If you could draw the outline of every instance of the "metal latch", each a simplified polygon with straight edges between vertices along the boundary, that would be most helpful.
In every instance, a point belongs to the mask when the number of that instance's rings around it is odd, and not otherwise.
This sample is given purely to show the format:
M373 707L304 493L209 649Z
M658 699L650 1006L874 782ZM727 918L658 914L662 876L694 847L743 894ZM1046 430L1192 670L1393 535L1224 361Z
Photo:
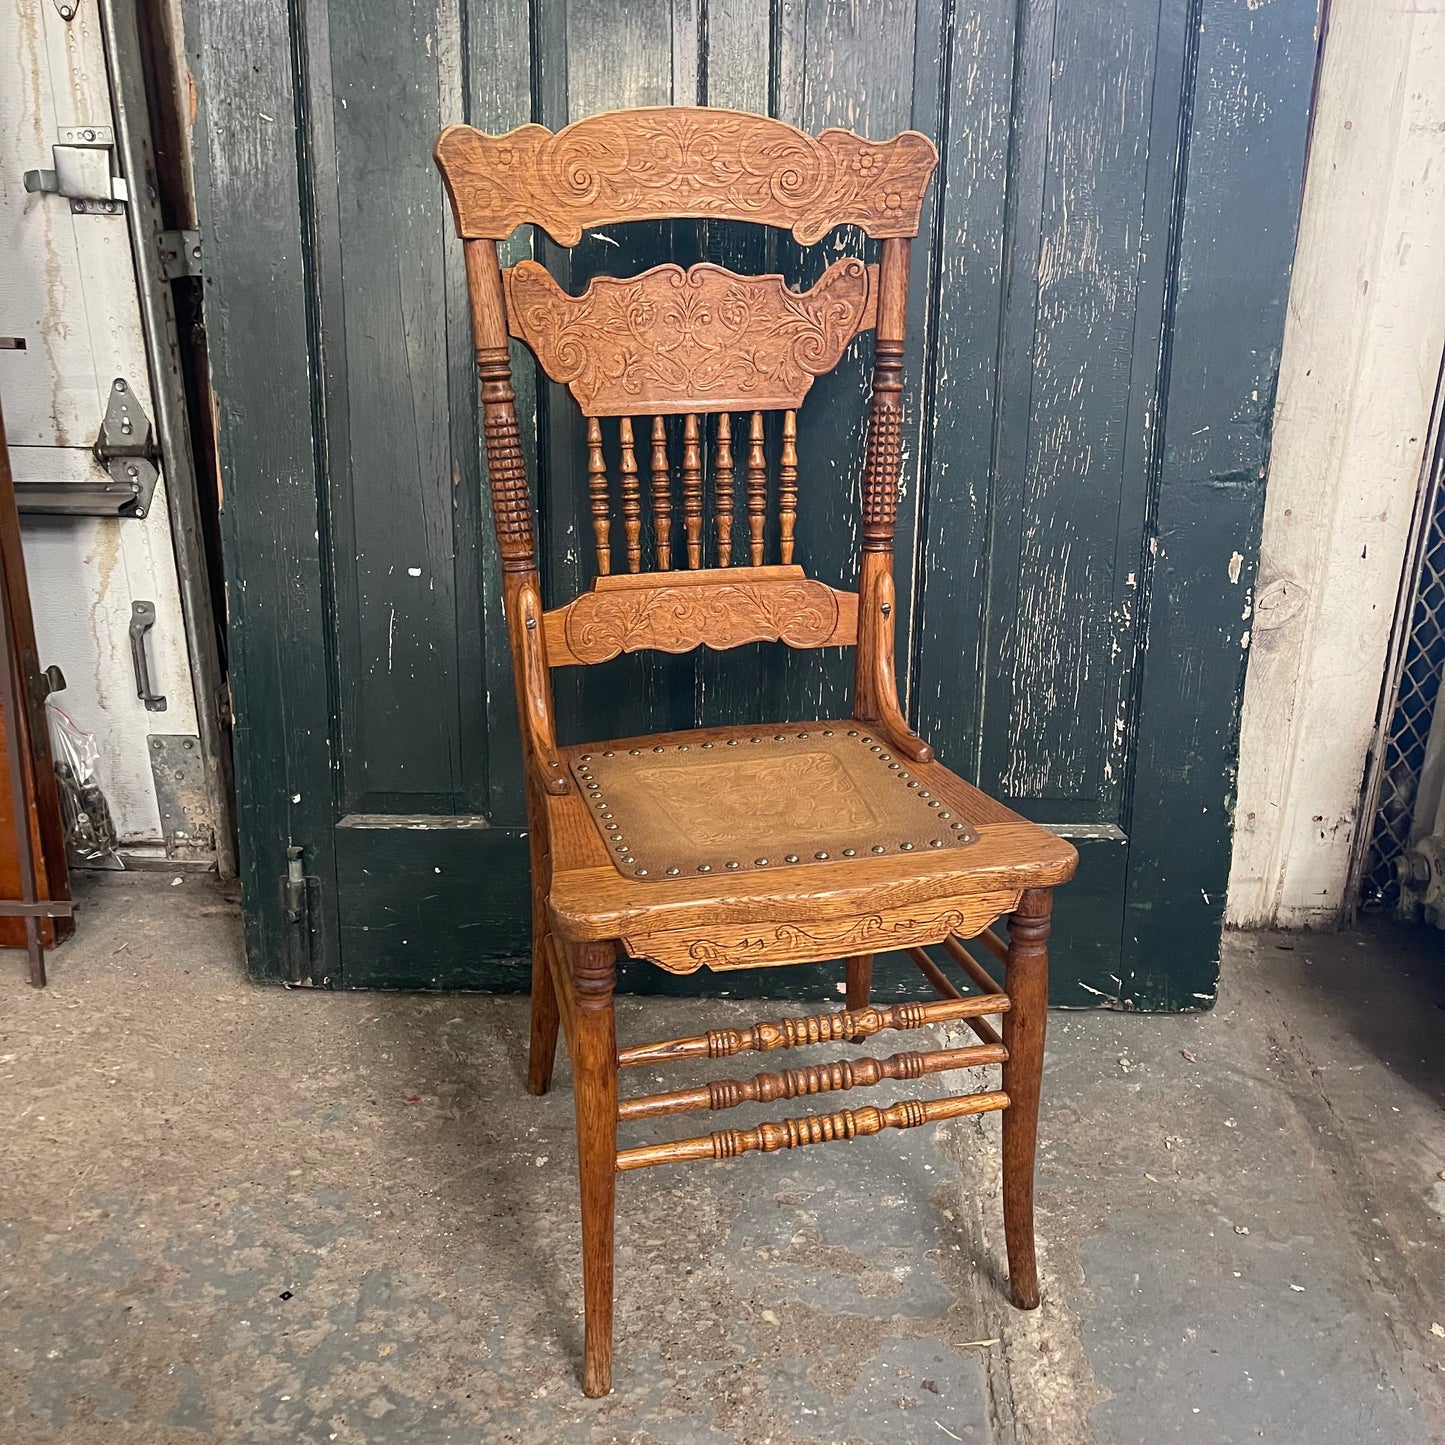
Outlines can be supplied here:
M170 230L157 233L157 241L162 279L169 281L185 277L194 277L202 275L201 233L197 230Z
M130 198L127 181L113 173L112 160L114 148L113 131L109 126L60 127L58 142L52 146L54 170L32 169L23 173L25 191L58 194L69 199L73 213L119 215Z

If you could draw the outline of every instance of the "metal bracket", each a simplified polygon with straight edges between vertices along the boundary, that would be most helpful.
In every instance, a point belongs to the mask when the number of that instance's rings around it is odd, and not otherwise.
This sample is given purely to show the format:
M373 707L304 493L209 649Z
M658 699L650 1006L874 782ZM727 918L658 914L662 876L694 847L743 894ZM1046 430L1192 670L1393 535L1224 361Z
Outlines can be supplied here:
M172 230L158 232L156 237L160 258L160 271L163 279L169 281L185 277L194 277L202 275L201 233L197 230Z
M133 601L129 636L138 697L149 711L164 711L167 707L167 698L153 691L145 642L146 633L154 627L156 619L156 605L150 601Z
M138 519L147 516L159 476L155 462L156 450L151 422L124 378L115 378L96 441L91 451L106 475L92 480L32 482L17 479L15 486L18 509L24 513L107 516Z
M293 985L325 985L329 979L315 977L314 964L318 956L324 958L324 951L319 950L316 936L321 883L319 878L306 872L303 847L291 845L286 848L287 869L281 880L281 899L285 928L287 982Z
M148 736L152 772L167 858L178 861L208 859L215 854L215 826L210 814L203 760L198 738L193 735L152 734Z
M54 169L32 169L24 172L23 181L26 192L57 194L68 198L75 214L121 215L130 197L127 181L113 173L114 136L111 127L93 126L60 127L57 143L52 146Z

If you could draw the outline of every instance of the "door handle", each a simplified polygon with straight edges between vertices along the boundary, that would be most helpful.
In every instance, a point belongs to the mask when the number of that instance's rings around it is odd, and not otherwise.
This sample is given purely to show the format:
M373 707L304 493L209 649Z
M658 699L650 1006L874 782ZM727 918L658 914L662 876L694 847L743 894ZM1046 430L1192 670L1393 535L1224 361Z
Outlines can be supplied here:
M156 620L155 603L148 601L133 601L129 635L138 697L149 711L164 711L167 707L167 697L153 692L145 640L147 632L153 628Z

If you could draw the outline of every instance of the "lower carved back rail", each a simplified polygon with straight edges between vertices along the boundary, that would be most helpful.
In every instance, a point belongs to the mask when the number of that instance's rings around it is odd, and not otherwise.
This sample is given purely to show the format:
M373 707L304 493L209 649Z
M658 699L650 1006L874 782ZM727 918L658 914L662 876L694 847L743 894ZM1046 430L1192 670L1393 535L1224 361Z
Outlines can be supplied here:
M884 1058L863 1056L793 1069L757 1073L746 1079L723 1079L692 1087L619 1100L618 1119L623 1122L703 1109L722 1110L753 1102L764 1102L873 1086L887 1079L911 1080L958 1069L1004 1062L1009 1055L991 1028L981 1045L900 1053ZM620 1068L695 1058L724 1058L747 1052L794 1048L833 1041L857 1041L887 1030L914 1030L930 1024L960 1021L976 1027L986 1015L1006 1012L1010 999L994 986L989 992L965 997L950 986L951 995L935 1003L905 1003L760 1023L745 1030L714 1030L702 1035L639 1045L618 1051ZM902 1101L881 1109L872 1106L790 1118L744 1130L720 1130L701 1136L619 1150L615 1164L619 1171L704 1159L730 1159L749 1152L773 1152L1007 1108L1008 1096L998 1090L950 1097Z
M743 458L743 494L746 528L745 559L734 554L737 487L733 414L715 413L711 428L701 413L683 413L680 430L670 432L665 415L650 418L617 417L615 431L617 462L615 481L607 460L608 436L601 417L587 418L587 477L597 576L614 573L613 525L620 516L624 570L635 575L644 570L643 514L651 513L654 570L702 570L711 549L716 567L727 568L739 561L754 567L765 564L770 478L775 477L778 562L793 563L798 505L797 413L791 409L782 412L775 466L770 469L765 411L739 414L736 433ZM650 447L647 466L648 504L644 506L638 435L648 435ZM706 518L707 482L711 482L712 526L709 540ZM680 511L681 547L675 544Z

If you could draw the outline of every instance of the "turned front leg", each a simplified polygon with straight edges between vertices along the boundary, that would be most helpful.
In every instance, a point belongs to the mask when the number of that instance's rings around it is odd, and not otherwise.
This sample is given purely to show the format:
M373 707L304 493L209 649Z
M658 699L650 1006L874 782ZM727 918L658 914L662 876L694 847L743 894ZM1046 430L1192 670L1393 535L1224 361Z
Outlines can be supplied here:
M611 1390L614 1270L614 1222L617 1134L617 1054L613 1001L616 949L613 943L588 943L567 945L576 1000L574 1070L582 1228L585 1322L583 1386L588 1397L603 1397Z
M1025 891L1010 920L1005 986L1012 1005L1003 1018L1003 1042L1009 1057L1002 1067L1002 1086L1011 1101L1003 1116L1003 1194L1005 1235L1012 1302L1021 1309L1036 1309L1040 1300L1034 1235L1034 1182L1038 1113L1044 1051L1048 994L1047 940L1050 932L1052 889L1033 889Z

